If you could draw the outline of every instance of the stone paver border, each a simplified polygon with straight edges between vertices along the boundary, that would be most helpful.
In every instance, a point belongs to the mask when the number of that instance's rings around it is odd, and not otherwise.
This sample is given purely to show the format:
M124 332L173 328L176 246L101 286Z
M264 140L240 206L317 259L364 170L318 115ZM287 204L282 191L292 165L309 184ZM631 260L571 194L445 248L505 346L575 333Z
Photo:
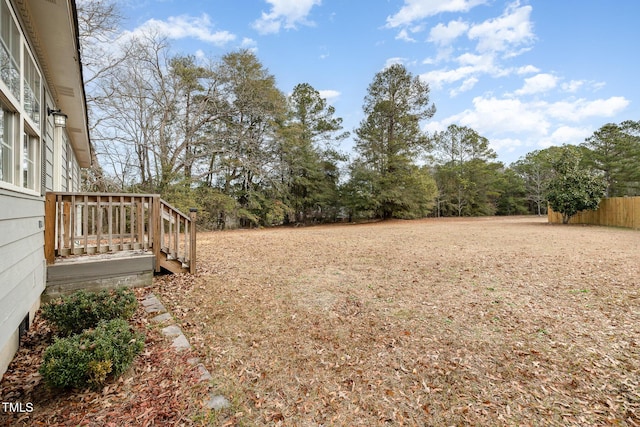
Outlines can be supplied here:
M150 315L156 315L150 320L160 325L165 324L161 331L163 335L172 341L171 346L178 352L191 348L191 345L179 326L174 321L173 316L169 313L161 302L153 293L148 293L141 302L146 312ZM224 396L211 393L206 405L209 409L218 410L230 407L230 401ZM207 369L198 358L191 358L188 363L196 365L201 375L199 381L208 381L213 378Z

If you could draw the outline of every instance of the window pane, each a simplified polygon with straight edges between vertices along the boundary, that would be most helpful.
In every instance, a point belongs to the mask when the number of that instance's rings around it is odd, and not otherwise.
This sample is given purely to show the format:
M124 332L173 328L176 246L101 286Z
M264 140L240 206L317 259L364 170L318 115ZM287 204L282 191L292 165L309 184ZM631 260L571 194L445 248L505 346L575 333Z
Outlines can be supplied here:
M9 88L14 97L20 100L20 90L19 83L20 79L19 66L19 56L20 36L16 25L10 13L6 1L0 0L0 22L1 26L0 37L0 77Z
M0 180L11 183L13 183L13 130L14 114L3 109L0 109Z
M24 101L25 109L30 118L38 125L40 122L40 76L30 56L25 54L24 92Z
M25 133L23 137L23 187L33 190L37 189L38 170L39 160L39 139L31 135Z

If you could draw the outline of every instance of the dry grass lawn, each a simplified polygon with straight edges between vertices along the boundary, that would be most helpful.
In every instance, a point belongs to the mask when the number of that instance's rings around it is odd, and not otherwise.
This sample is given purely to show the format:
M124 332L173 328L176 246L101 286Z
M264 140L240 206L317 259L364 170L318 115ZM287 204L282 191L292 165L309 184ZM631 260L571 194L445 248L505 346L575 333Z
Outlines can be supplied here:
M232 408L211 413L209 421L217 425L355 426L390 425L446 426L457 425L564 425L640 425L640 231L599 227L549 225L543 217L395 221L369 224L200 233L198 242L199 276L166 276L159 279L157 292L178 318L214 378L214 388L232 401Z

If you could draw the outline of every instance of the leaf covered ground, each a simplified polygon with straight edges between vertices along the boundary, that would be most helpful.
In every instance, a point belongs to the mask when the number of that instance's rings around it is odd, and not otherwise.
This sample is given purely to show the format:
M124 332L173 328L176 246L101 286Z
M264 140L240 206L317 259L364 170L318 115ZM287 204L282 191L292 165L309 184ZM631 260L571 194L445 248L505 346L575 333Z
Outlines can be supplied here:
M386 222L373 224L200 233L198 258L204 273L194 280L168 276L158 283L160 297L180 317L183 328L214 378L213 387L232 401L232 408L213 413L210 420L219 425L443 425L559 425L640 425L640 235L638 231L599 227L548 225L545 218L452 219Z
M139 317L136 324L147 330L147 351L124 378L102 392L82 391L58 397L45 389L35 374L38 350L25 345L0 386L1 399L30 396L42 403L30 418L44 425L159 425L172 424L324 426L389 425L445 426L640 425L640 232L631 230L597 227L548 225L545 218L435 219L364 224L200 233L198 239L199 274L158 276L152 289L170 310L195 348L191 353L176 356L156 330ZM205 393L185 359L198 355L213 377L209 387L230 400L230 408L207 412L201 408Z
M187 361L195 356L190 350L178 354L160 332L158 326L150 322L150 316L140 305L132 321L133 326L146 335L144 350L136 359L130 369L117 380L112 380L100 390L80 389L63 391L51 389L45 385L38 371L44 350L54 340L47 324L38 314L19 350L0 383L0 402L22 403L22 412L7 411L0 407L0 426L134 426L193 425L201 415L207 389L205 384L199 383L200 371ZM135 292L140 300L149 289L139 289ZM27 403L33 406L31 411L27 411Z

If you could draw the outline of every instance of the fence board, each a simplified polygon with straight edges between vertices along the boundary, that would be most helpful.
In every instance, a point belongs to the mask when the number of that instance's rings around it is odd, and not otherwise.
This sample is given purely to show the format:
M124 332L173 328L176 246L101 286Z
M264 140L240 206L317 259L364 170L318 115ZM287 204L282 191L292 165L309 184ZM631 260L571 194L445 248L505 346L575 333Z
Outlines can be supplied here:
M568 223L572 224L586 224L610 226L622 227L627 228L640 229L640 197L616 197L602 200L597 210L593 211L582 211L573 216ZM548 211L548 223L562 223L562 215L553 211L549 206Z

